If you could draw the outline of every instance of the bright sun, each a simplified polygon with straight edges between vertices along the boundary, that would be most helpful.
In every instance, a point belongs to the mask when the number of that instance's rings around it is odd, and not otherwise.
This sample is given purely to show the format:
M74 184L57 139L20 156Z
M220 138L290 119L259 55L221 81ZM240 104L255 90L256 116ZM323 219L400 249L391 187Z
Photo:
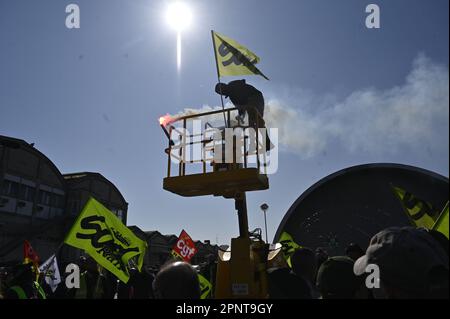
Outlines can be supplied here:
M190 25L192 17L191 10L186 4L182 2L177 1L172 3L168 6L166 17L168 23L175 31L180 32L185 29Z

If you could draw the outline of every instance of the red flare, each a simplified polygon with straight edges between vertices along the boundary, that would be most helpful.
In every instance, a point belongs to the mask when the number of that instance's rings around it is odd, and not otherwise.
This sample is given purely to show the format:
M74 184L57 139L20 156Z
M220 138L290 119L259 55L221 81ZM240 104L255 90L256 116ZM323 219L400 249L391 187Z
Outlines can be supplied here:
M165 126L172 122L173 120L169 114L164 115L166 116L161 116L159 119L159 124L163 126Z

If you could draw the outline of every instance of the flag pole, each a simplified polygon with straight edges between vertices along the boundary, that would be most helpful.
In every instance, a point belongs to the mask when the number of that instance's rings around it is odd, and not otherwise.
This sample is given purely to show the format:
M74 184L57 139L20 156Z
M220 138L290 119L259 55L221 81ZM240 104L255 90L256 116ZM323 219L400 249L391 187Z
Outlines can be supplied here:
M221 84L219 68L218 63L216 48L215 40L214 36L214 32L212 29L211 32L213 47L216 63L216 67L217 73L218 83ZM220 95L221 101L221 105L223 110L223 114L225 125L225 127L228 127L229 125L225 116L225 111L223 97L221 89L221 87L219 84Z

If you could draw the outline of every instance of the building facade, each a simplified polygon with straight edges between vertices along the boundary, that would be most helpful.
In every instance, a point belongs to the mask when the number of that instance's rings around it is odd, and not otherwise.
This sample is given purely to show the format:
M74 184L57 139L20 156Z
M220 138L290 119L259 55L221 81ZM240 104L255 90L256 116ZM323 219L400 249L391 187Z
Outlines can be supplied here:
M16 263L22 261L23 257L22 249L24 240L28 240L41 258L45 259L58 250L66 234L91 195L101 202L112 211L126 224L128 204L116 186L100 174L90 172L67 174L63 175L50 159L30 144L23 140L4 136L0 136L0 264ZM63 257L69 259L75 258L80 253L65 247Z

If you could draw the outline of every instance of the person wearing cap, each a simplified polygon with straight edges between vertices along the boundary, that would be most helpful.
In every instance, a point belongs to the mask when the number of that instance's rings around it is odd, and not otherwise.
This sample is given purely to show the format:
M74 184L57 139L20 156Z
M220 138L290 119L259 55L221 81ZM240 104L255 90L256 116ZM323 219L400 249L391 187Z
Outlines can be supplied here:
M249 122L249 126L253 126L257 130L257 115L262 119L264 114L264 98L262 93L254 87L246 83L245 79L228 82L228 84L222 83L216 84L215 91L217 94L225 96L225 98L229 98L238 110L239 114L237 118L239 122L243 122L246 113L248 114ZM264 127L264 123L259 122L259 127Z
M265 128L265 122L263 118L264 112L265 101L262 93L254 87L246 83L245 79L228 82L228 84L222 83L217 83L215 87L215 91L217 94L225 96L225 98L230 98L231 101L238 110L239 115L236 118L240 126L244 122L245 114L248 114L248 125L254 128L256 131L260 128ZM275 146L270 140L268 133L266 131L266 140L265 138L266 151L272 150ZM253 138L251 139L249 149L256 149L256 144Z
M369 265L378 265L381 292L389 299L415 299L438 298L448 298L448 277L449 263L448 254L439 242L424 229L409 227L394 227L385 229L373 236L365 254L354 263L354 274L363 275Z
M327 259L320 267L317 276L317 286L321 292L322 299L356 299L363 285L363 281L362 277L357 277L353 271L353 265L354 263L352 259L346 256L335 256Z

